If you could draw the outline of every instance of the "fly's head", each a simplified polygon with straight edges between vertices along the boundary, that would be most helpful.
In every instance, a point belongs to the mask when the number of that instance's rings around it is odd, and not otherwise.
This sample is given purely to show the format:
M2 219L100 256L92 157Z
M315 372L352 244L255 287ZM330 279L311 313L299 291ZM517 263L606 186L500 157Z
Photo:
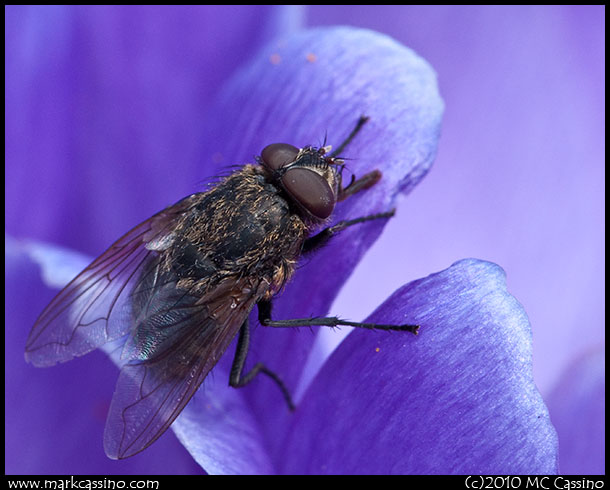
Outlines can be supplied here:
M300 149L286 143L277 143L266 146L262 151L258 161L269 173L273 182L280 186L304 213L306 217L315 222L325 221L332 213L339 198L341 186L341 172L344 162L330 153L331 149L330 145L317 148L309 146Z

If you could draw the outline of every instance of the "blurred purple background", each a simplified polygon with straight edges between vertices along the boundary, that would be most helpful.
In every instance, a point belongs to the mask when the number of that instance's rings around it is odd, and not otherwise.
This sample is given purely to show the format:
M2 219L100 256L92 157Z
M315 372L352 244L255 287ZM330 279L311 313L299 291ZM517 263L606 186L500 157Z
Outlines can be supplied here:
M201 143L201 123L212 115L204 113L225 80L273 36L300 27L341 24L373 29L390 35L417 52L435 68L446 107L438 155L430 174L398 207L398 213L353 274L331 311L356 320L365 317L400 285L445 268L458 259L472 257L494 261L506 270L509 288L528 313L534 334L534 375L545 399L555 387L553 405L573 396L572 383L558 384L569 365L589 355L603 364L605 263L605 119L605 7L498 7L320 6L291 8L229 5L225 7L9 7L5 10L6 128L6 232L17 237L50 241L95 256L123 232L162 207L198 189L207 176L197 171L198 162L209 157ZM585 369L582 376L603 376L603 371ZM593 390L595 407L604 405L598 390ZM591 431L603 431L603 418ZM31 324L23 325L23 343ZM12 405L7 392L7 414Z

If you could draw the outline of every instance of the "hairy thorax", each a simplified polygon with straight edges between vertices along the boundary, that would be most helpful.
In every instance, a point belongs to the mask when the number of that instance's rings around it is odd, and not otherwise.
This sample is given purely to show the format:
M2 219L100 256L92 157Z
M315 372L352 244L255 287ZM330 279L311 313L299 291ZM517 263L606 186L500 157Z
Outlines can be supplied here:
M191 196L192 202L191 207L174 231L175 246L170 248L166 263L179 278L178 286L190 290L210 291L211 287L231 279L238 280L248 277L263 285L264 297L270 297L278 291L292 275L304 241L309 231L307 224L297 215L290 210L289 205L276 186L267 181L263 170L258 166L246 165L243 169L230 175L209 191Z

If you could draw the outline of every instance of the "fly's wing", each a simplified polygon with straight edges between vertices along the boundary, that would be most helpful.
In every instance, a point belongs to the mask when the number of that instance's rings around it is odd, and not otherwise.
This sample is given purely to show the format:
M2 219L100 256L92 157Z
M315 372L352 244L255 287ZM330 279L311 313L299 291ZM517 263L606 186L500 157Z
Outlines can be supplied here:
M217 362L269 284L247 278L229 278L201 293L196 281L184 281L183 271L179 275L167 265L168 253L180 239L175 232L177 225L196 203L191 195L139 225L122 237L64 288L41 314L30 333L26 346L26 359L38 366L48 366L82 355L110 341L124 338L121 360L122 367L109 412L104 435L104 446L108 456L117 459L129 457L148 447L168 428L191 398L207 374Z
M140 272L145 264L160 257L162 250L171 244L176 222L191 207L194 196L190 196L169 207L137 226L121 238L69 283L52 301L39 316L27 339L25 357L36 366L49 366L83 355L108 342L119 338L128 333L132 323L130 303L130 295L140 278Z
M225 280L201 297L194 295L164 278L162 274L150 274L149 279L159 283L143 289L150 293L137 307L139 312L135 327L124 346L122 357L129 361L122 367L105 426L104 443L106 454L112 459L122 459L135 455L153 443L172 423L186 405L208 373L220 358L240 328L261 293L249 278Z

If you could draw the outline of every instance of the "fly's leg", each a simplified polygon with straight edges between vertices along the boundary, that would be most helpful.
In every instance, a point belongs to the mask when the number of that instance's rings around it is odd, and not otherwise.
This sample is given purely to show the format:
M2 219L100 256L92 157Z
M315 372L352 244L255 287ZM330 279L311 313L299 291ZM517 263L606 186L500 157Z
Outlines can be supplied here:
M376 184L380 179L382 175L379 170L374 170L356 180L353 174L350 184L344 188L340 185L337 201L341 201L354 194L362 190L367 189ZM344 160L337 158L356 136L364 125L369 120L369 116L361 116L358 120L356 125L348 136L328 157L335 160L336 164L342 164Z
M395 212L396 211L392 210L388 212L379 213L350 220L343 220L332 226L324 229L315 235L306 239L303 244L302 250L302 254L307 254L317 250L327 244L329 240L339 232L348 227L357 224L378 219L386 219L394 216Z
M258 302L259 321L263 326L276 327L324 326L333 327L342 325L375 330L400 331L408 331L416 335L420 326L410 324L396 325L356 322L347 321L336 317L313 317L297 319L283 320L271 320L272 303L268 300L262 300Z
M316 317L288 320L275 321L271 319L271 301L260 301L258 304L259 320L262 325L276 327L321 326L335 327L341 325L370 329L385 330L408 331L416 335L420 326L411 324L395 325L379 324L347 321L336 317ZM341 231L350 226L373 220L390 218L395 215L395 210L366 216L350 220L343 220L332 226L326 228L315 235L306 239L303 244L302 254L309 254L319 249L328 243L331 238ZM373 171L357 181L352 180L349 186L342 191L346 196L367 188L375 184L381 176L380 171Z
M285 384L277 374L269 369L262 363L256 363L248 373L243 374L244 367L248 351L250 334L249 331L249 322L247 317L239 331L238 341L235 356L232 364L229 381L229 385L236 388L246 386L257 374L262 373L271 378L279 387L291 411L296 410L291 396Z
M382 175L381 171L377 170L373 170L356 180L352 174L352 179L346 188L340 187L337 198L337 202L343 201L350 196L373 186L381 179Z
M334 158L341 154L342 152L348 145L358 133L364 125L369 119L369 117L362 115L358 120L355 127L348 136L333 152L328 155L330 158Z
M327 228L315 235L305 240L302 249L302 254L306 254L316 250L323 246L329 241L331 237L347 227L360 223L377 219L391 218L396 212L392 210L388 212L379 213L350 220L343 220L333 226ZM374 185L381 179L382 175L379 170L374 170L357 179L353 175L350 183L345 188L340 185L337 197L337 202L344 200L353 195ZM341 153L346 146L350 143L369 119L367 116L361 116L358 121L355 127L345 140L334 152L329 155L332 158Z

